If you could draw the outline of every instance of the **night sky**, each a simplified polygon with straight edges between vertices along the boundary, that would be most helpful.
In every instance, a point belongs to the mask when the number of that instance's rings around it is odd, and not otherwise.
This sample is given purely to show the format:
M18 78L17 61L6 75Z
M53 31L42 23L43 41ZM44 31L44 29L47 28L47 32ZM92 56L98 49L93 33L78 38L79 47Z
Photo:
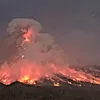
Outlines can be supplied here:
M10 21L15 18L30 18L35 19L41 23L45 30L47 32L53 36L62 49L64 49L67 56L67 59L68 63L75 64L100 64L100 0L0 0L0 30L1 34L5 34L7 26Z

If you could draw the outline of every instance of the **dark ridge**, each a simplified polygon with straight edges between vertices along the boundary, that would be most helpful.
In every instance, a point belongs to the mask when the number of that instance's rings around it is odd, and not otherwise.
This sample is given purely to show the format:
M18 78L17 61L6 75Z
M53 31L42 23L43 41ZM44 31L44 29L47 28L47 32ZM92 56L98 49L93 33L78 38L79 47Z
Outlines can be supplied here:
M87 87L80 87L69 85L64 86L60 87L48 86L41 86L27 85L17 82L14 83L8 86L6 86L2 84L0 84L0 100L100 100L100 86L95 86L91 87L85 86Z

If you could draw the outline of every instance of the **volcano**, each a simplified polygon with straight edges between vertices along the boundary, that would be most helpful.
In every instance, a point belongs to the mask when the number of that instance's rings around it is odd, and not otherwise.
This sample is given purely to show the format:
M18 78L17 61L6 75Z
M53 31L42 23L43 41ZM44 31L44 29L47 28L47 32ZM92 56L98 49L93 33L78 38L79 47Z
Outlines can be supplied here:
M65 54L63 50L59 48L58 44L56 44L53 37L47 33L43 33L42 30L43 29L40 23L35 20L31 19L19 18L20 19L15 19L10 22L7 29L8 35L0 40L0 48L1 46L0 53L0 82L6 85L9 85L17 81L25 84L36 85L42 85L46 83L47 84L48 83L49 85L60 86L64 83L67 84L77 84L81 86L84 83L96 84L99 85L100 83L100 71L99 67L95 66L95 67L90 66L84 67L76 67L72 66L67 63L67 58L64 56Z
M53 37L47 33L43 33L42 31L42 27L40 23L32 19L28 19L18 18L20 19L15 19L10 22L7 29L8 35L0 40L0 83L1 83L0 87L0 91L4 91L5 92L0 92L1 94L1 100L6 95L8 99L12 100L15 96L17 98L16 100L22 99L24 98L40 100L46 100L50 98L54 100L61 100L67 99L74 100L73 98L84 100L88 100L88 98L92 100L97 100L99 91L100 91L100 67L96 65L94 66L87 66L83 67L77 66L79 67L69 65L67 62L67 58L64 56L65 54L63 50L59 48L58 44L56 44ZM20 97L17 96L20 95ZM73 95L73 97L70 96Z

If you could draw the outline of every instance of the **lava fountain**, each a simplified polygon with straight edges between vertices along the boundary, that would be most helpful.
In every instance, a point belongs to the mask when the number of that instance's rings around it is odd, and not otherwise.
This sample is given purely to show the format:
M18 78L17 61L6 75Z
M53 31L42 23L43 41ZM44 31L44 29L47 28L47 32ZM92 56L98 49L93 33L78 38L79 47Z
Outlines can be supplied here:
M76 69L69 66L66 62L67 62L65 58L64 57L64 53L58 46L55 42L52 36L51 36L47 33L41 33L42 27L39 22L36 21L31 19L25 19L19 18L21 19L16 19L12 20L10 24L8 26L8 30L9 36L2 41L4 42L1 41L0 45L2 45L1 48L3 45L3 49L0 51L3 56L2 55L0 59L1 64L0 71L0 82L6 85L9 85L14 82L18 81L22 83L33 85L36 85L37 83L38 82L43 83L43 78L53 83L54 86L61 86L60 82L68 83L69 84L73 84L64 78L73 80L71 81L80 82L88 82L94 84L100 84L100 78L95 76L91 73L87 73L84 71L80 70L76 70ZM9 51L8 53L6 56L4 49L6 49ZM62 76L66 78L59 77ZM7 55L9 54L10 54L9 56Z

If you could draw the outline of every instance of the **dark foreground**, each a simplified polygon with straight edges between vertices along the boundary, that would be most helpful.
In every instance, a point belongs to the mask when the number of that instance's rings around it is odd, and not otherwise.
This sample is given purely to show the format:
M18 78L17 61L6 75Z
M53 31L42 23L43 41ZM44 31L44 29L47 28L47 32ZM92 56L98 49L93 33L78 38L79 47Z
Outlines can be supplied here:
M5 86L1 84L0 85L0 100L100 100L100 86L94 86L94 85L90 87L89 86L87 87L88 86L84 87L80 87L72 86L69 85L61 87L45 86L40 86L42 87L36 86L32 86L24 85L19 83L15 83L9 86Z

